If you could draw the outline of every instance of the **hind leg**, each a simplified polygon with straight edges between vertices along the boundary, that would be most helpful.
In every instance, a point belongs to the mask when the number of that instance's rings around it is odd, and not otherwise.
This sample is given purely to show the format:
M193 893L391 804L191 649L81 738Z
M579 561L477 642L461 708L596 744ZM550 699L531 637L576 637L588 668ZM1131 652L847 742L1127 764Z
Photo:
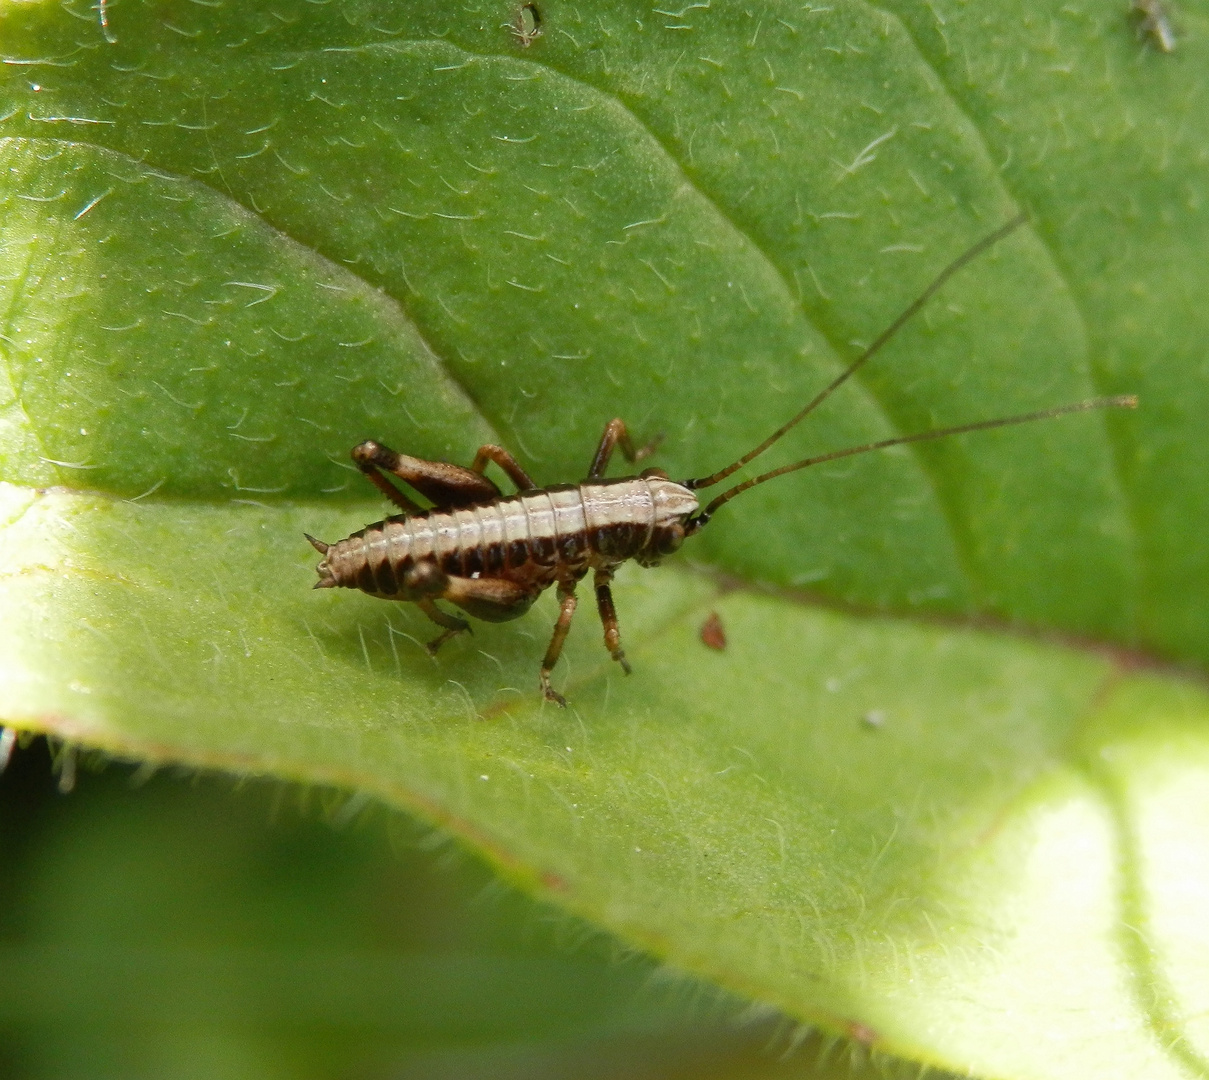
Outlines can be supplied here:
M443 632L434 639L426 644L426 649L430 656L434 656L444 642L461 632L471 632L470 624L463 619L448 614L440 610L431 599L426 598L416 601L417 605L431 621L444 628Z
M508 579L455 577L446 578L438 598L454 604L474 617L489 622L503 622L517 618L526 613L540 593L540 588L518 584ZM430 600L431 611L425 609L429 617L451 628L429 647L431 652L460 628L470 629L463 620L449 616L435 607Z
M384 472L396 476L441 508L464 506L491 501L500 497L501 493L496 485L480 472L443 462L432 462L399 453L372 440L368 440L353 448L351 455L355 464L382 493L409 515L421 513L422 509L386 478Z
M450 578L431 561L422 561L413 566L403 577L401 583L405 595L413 600L429 619L443 628L444 632L427 644L426 649L433 656L444 642L461 631L470 632L470 626L465 620L442 611L434 602L434 598L442 596L448 587Z

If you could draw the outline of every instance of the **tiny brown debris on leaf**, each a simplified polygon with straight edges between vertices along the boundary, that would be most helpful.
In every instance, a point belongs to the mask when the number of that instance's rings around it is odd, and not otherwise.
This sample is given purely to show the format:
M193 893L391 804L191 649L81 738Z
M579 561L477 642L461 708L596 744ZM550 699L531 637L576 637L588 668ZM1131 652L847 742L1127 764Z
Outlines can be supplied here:
M725 651L727 644L725 630L717 612L711 612L702 625L700 631L701 641L708 647L717 651Z

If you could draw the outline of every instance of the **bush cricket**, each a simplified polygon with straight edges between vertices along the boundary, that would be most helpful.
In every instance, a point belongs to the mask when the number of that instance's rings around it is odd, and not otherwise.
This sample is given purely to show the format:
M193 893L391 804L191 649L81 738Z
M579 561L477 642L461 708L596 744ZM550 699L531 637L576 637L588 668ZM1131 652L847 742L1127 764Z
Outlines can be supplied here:
M440 599L479 619L496 623L521 617L545 589L556 585L560 611L539 672L543 697L563 707L567 702L549 683L577 608L576 585L590 570L606 648L627 675L631 670L623 650L610 584L618 566L631 559L645 567L653 566L703 529L722 506L745 491L783 475L829 461L891 447L1113 407L1136 407L1135 396L1101 397L1031 412L895 437L817 455L769 471L726 488L702 509L695 492L721 483L778 442L869 361L954 274L1026 221L1023 213L971 246L940 272L928 287L851 363L786 423L735 462L705 477L674 481L662 470L649 467L636 476L608 479L605 472L616 448L633 464L652 454L658 441L637 449L622 418L607 423L583 482L539 488L507 449L494 445L481 446L469 468L407 456L371 440L354 447L351 458L377 488L402 511L331 545L306 535L322 556L315 588L351 587L385 599L414 602L443 631L427 646L430 654L470 624L436 606ZM484 471L492 461L514 482L518 493L506 497ZM385 476L395 476L433 504L424 509Z

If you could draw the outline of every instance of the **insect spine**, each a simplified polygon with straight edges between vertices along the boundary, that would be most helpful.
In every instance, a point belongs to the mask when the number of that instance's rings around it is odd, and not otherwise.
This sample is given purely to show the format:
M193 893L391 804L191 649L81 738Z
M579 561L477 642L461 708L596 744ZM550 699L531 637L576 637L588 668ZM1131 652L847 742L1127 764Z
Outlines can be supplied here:
M497 623L522 616L545 589L556 585L560 611L538 677L545 698L563 707L567 702L550 684L550 674L559 657L577 605L576 584L590 572L607 650L629 675L610 585L617 567L630 560L652 567L707 525L719 508L745 491L783 475L829 461L886 448L1104 408L1137 406L1133 395L1098 398L1028 413L900 436L817 455L768 471L725 489L702 509L695 492L722 482L778 442L868 362L955 273L1027 220L1022 213L960 255L846 368L776 432L735 462L705 477L674 481L661 469L649 468L638 475L610 480L604 476L615 449L633 463L651 454L659 441L635 449L623 419L614 419L606 425L584 482L539 488L510 453L497 445L481 446L470 468L411 457L369 440L352 450L353 461L402 513L375 523L332 545L306 535L322 556L315 588L351 587L384 599L414 602L442 631L427 647L432 654L453 635L471 629L466 621L436 606L442 599L476 618ZM506 497L484 471L493 461L516 485L518 493ZM425 510L386 477L395 476L434 504Z

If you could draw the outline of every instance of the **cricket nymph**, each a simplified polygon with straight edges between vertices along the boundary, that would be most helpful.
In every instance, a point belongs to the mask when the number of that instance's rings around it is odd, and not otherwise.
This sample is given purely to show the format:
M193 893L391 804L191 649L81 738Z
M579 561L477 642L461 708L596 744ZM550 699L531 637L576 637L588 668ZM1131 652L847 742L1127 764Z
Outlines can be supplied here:
M378 597L411 602L439 597L486 621L507 621L525 613L539 593L562 577L582 578L589 570L608 573L631 558L648 567L679 548L686 534L686 522L700 508L696 495L658 470L648 470L638 477L548 487L478 505L450 510L434 509L414 515L396 515L371 525L326 548L316 587L355 588Z
M539 488L510 453L496 444L481 446L470 468L408 456L368 440L351 451L357 467L402 513L372 524L333 545L306 536L322 556L315 588L353 588L384 599L413 602L444 631L428 645L430 653L469 624L435 605L440 599L483 621L504 622L525 614L544 589L556 584L560 612L539 673L544 698L565 706L566 702L550 685L550 673L560 656L576 606L575 586L590 570L607 650L629 675L611 591L615 569L629 559L651 567L704 527L724 504L751 488L800 469L866 452L1102 408L1137 406L1133 395L1093 399L1034 412L890 438L805 458L732 485L701 509L695 492L722 482L770 448L866 364L955 272L1026 221L1023 213L977 243L948 265L901 315L789 421L742 457L709 476L676 482L658 468L618 480L604 477L615 448L633 463L653 453L658 441L635 450L623 421L615 418L606 425L584 482ZM506 497L485 472L493 462L515 483L517 494ZM393 474L433 504L427 510L387 479Z
M565 700L549 685L549 674L560 654L576 606L575 585L591 570L606 647L628 675L610 586L616 566L632 559L647 567L677 550L692 530L699 503L690 486L672 481L661 469L647 469L638 477L606 479L603 474L616 447L632 462L648 455L656 444L635 451L623 422L617 418L606 427L587 479L579 484L538 488L511 454L494 444L481 447L471 468L413 458L369 440L351 453L356 464L405 513L381 520L330 546L308 535L309 542L324 555L315 588L350 587L384 599L413 602L445 631L427 646L432 654L452 635L469 629L467 622L436 607L435 600L443 600L484 621L505 622L525 614L544 589L557 584L561 611L539 677L545 697L563 706ZM507 498L485 474L486 463L495 462L515 482L519 493ZM386 472L401 478L436 505L424 510L384 477Z

